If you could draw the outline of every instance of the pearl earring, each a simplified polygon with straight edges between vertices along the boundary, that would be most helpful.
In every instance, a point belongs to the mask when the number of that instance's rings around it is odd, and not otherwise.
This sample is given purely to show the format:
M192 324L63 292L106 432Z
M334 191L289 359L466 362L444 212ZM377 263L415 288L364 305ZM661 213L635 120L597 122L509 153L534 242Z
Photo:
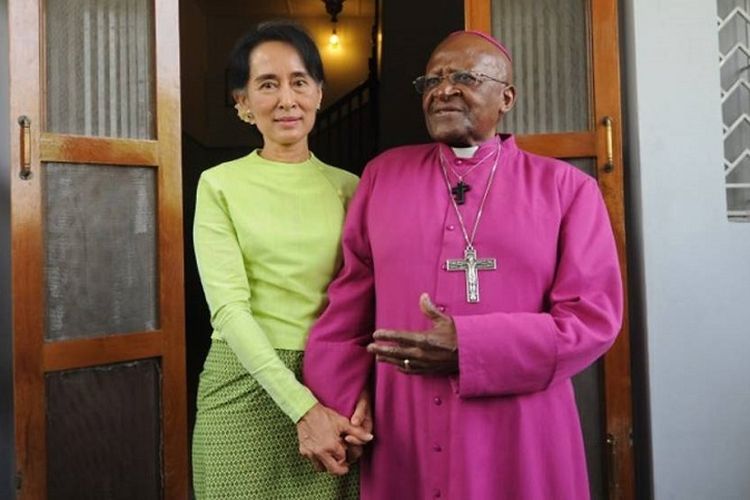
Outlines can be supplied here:
M253 115L250 111L243 107L238 103L234 106L237 111L237 114L240 120L246 123L254 124L255 119Z

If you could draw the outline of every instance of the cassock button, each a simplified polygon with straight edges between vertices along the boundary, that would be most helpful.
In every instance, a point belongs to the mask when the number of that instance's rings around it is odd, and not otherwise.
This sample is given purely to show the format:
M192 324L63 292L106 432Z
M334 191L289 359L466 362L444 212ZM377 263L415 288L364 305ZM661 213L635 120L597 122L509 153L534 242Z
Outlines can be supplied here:
M433 449L436 452L441 452L442 450L442 449L441 445L437 444L434 444Z
M436 406L440 406L442 403L442 399L439 397L435 397L433 400L433 401Z
M439 489L435 489L434 491L433 489L433 497L436 498L440 498L441 496L441 491Z
M445 228L449 231L453 231L455 228L455 226L451 224L452 225L449 225Z
M446 307L442 305L438 306L438 309L442 312L444 312L446 309Z

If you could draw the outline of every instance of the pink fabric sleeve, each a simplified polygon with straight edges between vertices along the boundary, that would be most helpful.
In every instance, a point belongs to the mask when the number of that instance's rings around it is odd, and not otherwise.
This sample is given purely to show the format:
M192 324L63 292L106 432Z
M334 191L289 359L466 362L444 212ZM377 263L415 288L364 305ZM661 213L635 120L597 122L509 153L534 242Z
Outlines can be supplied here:
M587 181L579 188L563 217L560 230L556 276L548 295L549 311L540 313L498 313L454 317L459 337L459 395L466 398L517 394L539 391L558 381L572 377L598 359L612 345L621 326L623 310L622 284L616 247L608 215L600 192L595 182Z
M374 357L366 351L366 346L370 343L373 330L375 310L373 268L366 221L368 200L371 187L371 169L366 169L349 205L342 236L343 267L328 289L328 306L311 330L306 344L303 367L303 380L318 398L321 403L348 417L353 413L358 397L368 382Z

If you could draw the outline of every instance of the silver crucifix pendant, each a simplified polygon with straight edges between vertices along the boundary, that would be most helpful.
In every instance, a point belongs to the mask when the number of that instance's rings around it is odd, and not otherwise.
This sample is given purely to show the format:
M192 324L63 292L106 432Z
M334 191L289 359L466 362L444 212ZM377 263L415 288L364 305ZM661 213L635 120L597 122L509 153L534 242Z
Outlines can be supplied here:
M495 258L489 258L477 259L476 250L471 246L467 246L464 253L464 259L447 259L445 268L449 271L464 271L466 283L466 299L468 303L476 303L480 302L478 270L495 270L497 266Z

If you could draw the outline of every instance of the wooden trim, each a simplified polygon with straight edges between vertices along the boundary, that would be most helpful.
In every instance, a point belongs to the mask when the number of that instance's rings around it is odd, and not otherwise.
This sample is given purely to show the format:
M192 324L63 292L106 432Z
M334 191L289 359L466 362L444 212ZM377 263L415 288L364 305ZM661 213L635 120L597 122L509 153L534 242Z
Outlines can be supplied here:
M163 415L162 428L163 438L164 498L188 498L188 451L184 316L183 237L182 203L180 79L179 69L180 46L178 0L161 0L155 3L155 39L157 134L159 145L158 168L159 218L159 250L161 325L164 333L164 352L162 360L163 375L162 388Z
M549 134L537 134L521 135L516 137L517 145L524 150L540 155L558 158L575 158L592 157L596 155L597 148L596 143L596 133L587 131L585 132L557 133Z
M123 334L76 340L49 342L43 345L43 368L44 372L58 371L117 363L146 358L158 357L162 356L164 345L163 335L161 331Z
M27 180L19 179L18 170L20 159L20 142L15 134L11 134L11 155L12 255L14 411L15 427L15 462L21 482L17 497L27 499L46 498L46 444L45 389L41 359L41 351L44 314L40 314L44 307L43 276L43 241L41 219L41 185L39 171L39 133L41 122L39 98L39 53L40 10L38 3L25 0L10 0L8 4L10 57L10 110L11 130L18 130L17 119L22 114L31 119L31 162L32 176Z
M488 34L492 33L491 1L485 0L466 0L464 5L465 23L465 30L477 30Z
M89 137L73 135L42 133L40 141L40 161L45 162L59 162L85 164L142 166L156 166L158 162L158 142L150 140L141 140Z
M612 221L620 262L624 291L625 305L623 325L617 340L604 359L605 408L607 432L615 438L614 461L614 477L610 477L610 498L635 499L635 474L634 451L632 442L633 410L631 374L630 330L628 299L627 244L625 225L624 174L622 139L621 88L617 0L592 0L591 5L593 83L597 136L598 180ZM614 169L607 173L603 168L606 157L606 131L601 121L608 115L613 121L613 146Z

